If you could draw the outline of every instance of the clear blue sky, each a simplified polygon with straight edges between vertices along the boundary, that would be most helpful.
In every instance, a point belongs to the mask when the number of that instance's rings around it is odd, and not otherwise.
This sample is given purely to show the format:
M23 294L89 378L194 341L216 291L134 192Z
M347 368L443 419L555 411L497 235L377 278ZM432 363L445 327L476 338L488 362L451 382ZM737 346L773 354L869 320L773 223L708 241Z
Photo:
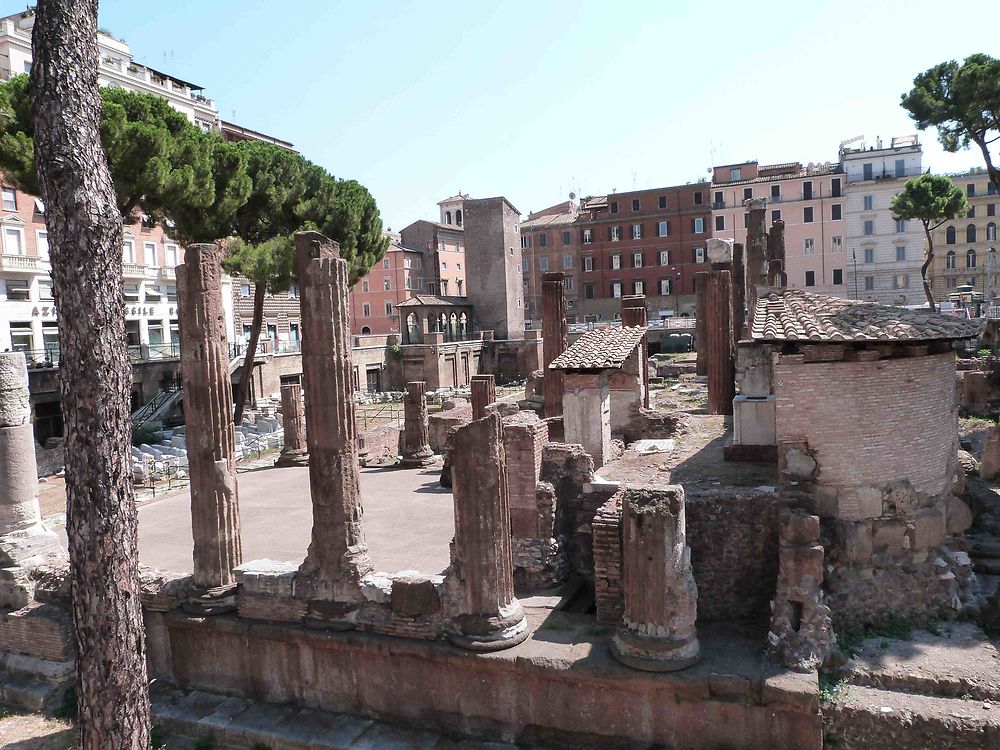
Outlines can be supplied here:
M203 86L225 118L293 142L304 155L339 176L358 179L374 193L387 226L397 229L419 218L435 218L437 201L462 190L476 196L506 195L523 213L564 200L570 190L590 194L676 184L704 178L709 165L756 158L763 162L835 160L839 141L858 135L886 138L916 131L898 102L915 74L938 62L978 52L997 54L996 31L1000 26L1000 2L942 3L938 0L810 2L551 2L430 3L373 0L351 1L172 0L164 3L102 0L100 23L128 41L137 60ZM955 171L982 164L978 153L943 154L932 130L922 134L926 164L936 171ZM3 2L12 13L25 5Z

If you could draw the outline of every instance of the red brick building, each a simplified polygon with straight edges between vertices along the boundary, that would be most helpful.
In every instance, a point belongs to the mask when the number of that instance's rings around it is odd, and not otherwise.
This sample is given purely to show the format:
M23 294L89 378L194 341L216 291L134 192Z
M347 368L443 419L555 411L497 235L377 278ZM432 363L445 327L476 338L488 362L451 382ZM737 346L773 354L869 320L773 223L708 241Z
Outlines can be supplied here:
M360 335L400 333L400 316L396 309L397 304L425 291L425 271L425 256L422 251L404 248L399 242L398 236L393 236L384 259L376 263L370 271L355 284L350 293L351 321L352 333Z

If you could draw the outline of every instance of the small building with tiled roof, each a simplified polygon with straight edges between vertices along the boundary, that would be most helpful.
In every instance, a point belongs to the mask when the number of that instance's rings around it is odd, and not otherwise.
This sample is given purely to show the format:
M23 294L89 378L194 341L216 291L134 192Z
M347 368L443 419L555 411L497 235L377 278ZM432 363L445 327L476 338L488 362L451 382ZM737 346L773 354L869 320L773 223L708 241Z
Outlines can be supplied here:
M431 339L439 338L427 334L443 334L440 338L442 342L471 340L477 331L473 318L473 307L467 298L461 297L424 294L416 294L396 305L399 314L404 337L403 343L410 344L426 343Z
M569 372L591 372L622 368L629 357L634 354L647 329L643 327L614 327L608 326L588 331L550 363L549 368Z

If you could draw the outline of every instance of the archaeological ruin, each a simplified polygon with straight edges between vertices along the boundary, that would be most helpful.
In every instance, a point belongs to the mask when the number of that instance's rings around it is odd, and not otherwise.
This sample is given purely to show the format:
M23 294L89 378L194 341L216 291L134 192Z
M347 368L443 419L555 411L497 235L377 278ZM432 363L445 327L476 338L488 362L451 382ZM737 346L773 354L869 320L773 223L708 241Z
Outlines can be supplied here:
M908 628L965 633L1000 604L974 569L966 533L982 510L966 488L980 468L960 458L955 350L981 333L975 322L785 288L783 224L765 225L766 204L749 201L747 246L717 239L708 247L711 270L697 274L697 359L676 382L659 377L649 355L650 322L642 295L621 298L621 323L568 334L562 273L544 276L542 339L531 338L537 372L523 394L501 395L499 367L479 361L469 380L469 401L428 409L428 378L407 381L397 447L399 458L378 470L434 474L445 460L454 524L445 570L378 570L369 551L361 478L355 373L347 304L348 266L335 242L314 231L294 236L302 310L302 370L281 382L284 445L278 464L308 474L312 540L297 560L243 559L225 331L218 326L219 254L216 245L192 246L179 269L195 575L143 569L143 599L155 717L167 730L192 742L210 734L232 747L322 747L344 715L467 739L528 746L738 748L904 747L909 738L948 740L950 748L996 747L1000 740L1000 696L1000 671L938 678L910 665L888 645L869 659L864 644ZM39 520L24 360L0 354L0 670L3 702L37 710L58 703L72 673L72 644L61 546ZM863 691L860 704L831 700L830 675ZM908 714L884 710L893 690L915 693ZM961 646L1000 656L985 634Z

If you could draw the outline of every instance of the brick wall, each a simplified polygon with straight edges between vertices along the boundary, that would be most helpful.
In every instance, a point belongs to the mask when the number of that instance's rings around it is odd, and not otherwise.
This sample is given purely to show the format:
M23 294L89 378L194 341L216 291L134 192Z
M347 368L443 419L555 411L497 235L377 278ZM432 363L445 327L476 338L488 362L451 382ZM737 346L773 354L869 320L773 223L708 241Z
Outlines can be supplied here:
M806 363L801 355L780 357L775 368L774 389L777 400L777 441L805 438L816 456L820 469L818 484L838 487L857 486L882 486L896 479L908 479L916 490L934 495L944 492L952 482L949 467L957 446L957 433L954 353L871 361Z
M508 479L511 528L513 537L534 539L551 537L551 527L545 531L541 528L536 488L541 466L543 446L548 442L548 427L534 413L520 412L504 419L503 438Z

